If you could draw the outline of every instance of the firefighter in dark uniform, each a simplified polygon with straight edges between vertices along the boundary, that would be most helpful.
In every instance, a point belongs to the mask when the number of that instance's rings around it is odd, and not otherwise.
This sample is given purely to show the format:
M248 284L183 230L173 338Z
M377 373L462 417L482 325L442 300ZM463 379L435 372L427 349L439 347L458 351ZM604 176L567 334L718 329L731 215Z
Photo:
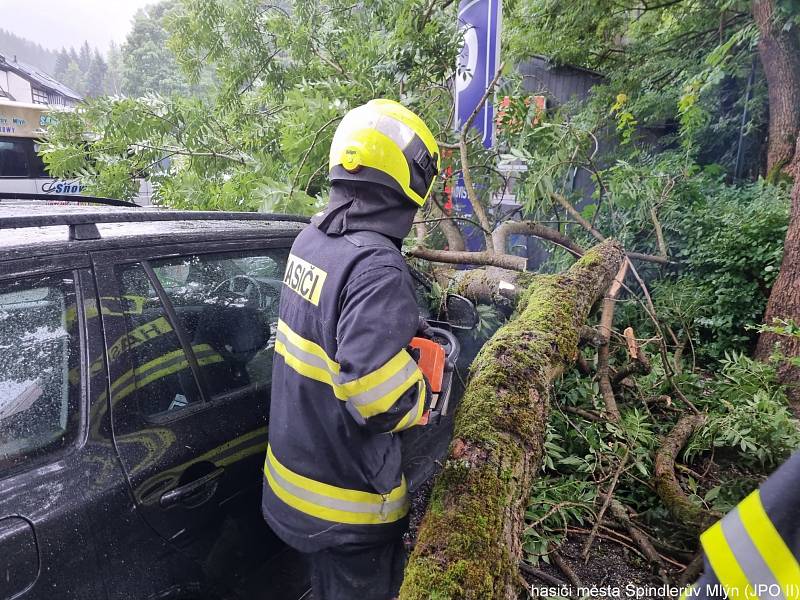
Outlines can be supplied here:
M417 209L426 201L440 167L439 149L431 132L419 117L395 101L376 99L347 113L337 129L330 149L330 197L328 205L296 239L287 263L277 331L262 509L269 526L288 544L309 556L314 600L387 600L398 594L406 558L401 537L406 529L409 500L401 466L400 431L422 424L430 395L425 378L406 347L418 331L419 315L411 278L400 251L402 239L410 232Z
M684 590L681 598L727 598L731 600L800 600L800 565L797 560L800 555L800 452L797 452L761 485L726 516L703 533L701 539L705 562L705 573L694 585Z

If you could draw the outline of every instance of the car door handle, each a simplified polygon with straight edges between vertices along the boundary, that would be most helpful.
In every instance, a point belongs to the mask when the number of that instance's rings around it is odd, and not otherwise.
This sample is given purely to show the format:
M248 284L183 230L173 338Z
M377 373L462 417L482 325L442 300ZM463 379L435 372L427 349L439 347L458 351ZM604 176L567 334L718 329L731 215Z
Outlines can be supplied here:
M197 494L205 488L215 485L224 472L224 468L219 467L206 475L183 485L166 492L160 498L160 506L163 508L168 508Z

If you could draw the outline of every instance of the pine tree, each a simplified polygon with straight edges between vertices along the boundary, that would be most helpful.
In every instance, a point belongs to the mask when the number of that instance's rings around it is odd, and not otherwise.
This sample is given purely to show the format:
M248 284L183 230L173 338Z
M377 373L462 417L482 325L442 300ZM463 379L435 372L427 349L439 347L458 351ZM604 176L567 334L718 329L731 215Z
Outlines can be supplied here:
M86 75L86 94L94 97L103 95L105 91L105 80L108 69L108 66L99 53L96 48Z
M78 56L78 65L82 73L86 74L88 71L91 63L92 57L91 48L86 40L81 47Z
M140 96L153 91L164 94L178 93L183 94L191 93L191 89L182 74L172 52L167 45L169 35L164 27L164 17L173 5L167 0L138 11L135 15L132 28L123 47L122 56L122 80L124 93L133 96Z
M122 93L121 89L122 67L122 55L119 47L112 39L107 55L107 65L108 69L106 74L105 83L105 94L110 95L118 95Z
M69 66L70 61L70 57L65 48L62 48L58 54L56 60L53 74L56 79L63 77L67 70Z
M84 94L85 92L85 79L80 67L76 61L70 61L70 62L66 71L62 77L62 83L77 92Z

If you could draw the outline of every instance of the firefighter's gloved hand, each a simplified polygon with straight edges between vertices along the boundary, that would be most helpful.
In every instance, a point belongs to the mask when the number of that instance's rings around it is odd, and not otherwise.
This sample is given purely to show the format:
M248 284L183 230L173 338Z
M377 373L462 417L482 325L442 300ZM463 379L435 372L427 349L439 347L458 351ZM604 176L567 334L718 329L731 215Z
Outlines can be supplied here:
M433 338L433 332L431 327L424 316L420 316L416 336L431 339Z
M419 348L411 347L413 346L409 346L405 349L416 363L419 363L421 355L421 352Z

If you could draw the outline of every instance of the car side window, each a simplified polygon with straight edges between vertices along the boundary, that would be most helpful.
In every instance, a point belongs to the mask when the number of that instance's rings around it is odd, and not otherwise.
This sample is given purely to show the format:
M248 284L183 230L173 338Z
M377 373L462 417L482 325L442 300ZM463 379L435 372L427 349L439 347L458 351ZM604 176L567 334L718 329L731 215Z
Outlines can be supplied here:
M15 465L29 455L39 454L65 447L75 438L79 424L79 401L81 376L79 330L76 309L75 282L71 273L0 282L0 468Z
M118 356L128 355L133 368L112 379L111 388L113 402L119 402L133 396L137 398L140 412L147 416L166 415L200 401L201 397L188 359L171 324L157 293L140 263L116 266L115 272L122 296L117 310L105 308L107 316L120 316L125 319L126 336L114 343L109 354L112 361ZM221 361L220 357L207 346L197 345L194 349L198 362Z
M277 249L263 252L196 255L152 261L151 265L194 346L210 347L221 360L198 360L201 372L201 380L207 387L211 398L249 387L268 387L271 381L272 363L282 281L289 250Z

